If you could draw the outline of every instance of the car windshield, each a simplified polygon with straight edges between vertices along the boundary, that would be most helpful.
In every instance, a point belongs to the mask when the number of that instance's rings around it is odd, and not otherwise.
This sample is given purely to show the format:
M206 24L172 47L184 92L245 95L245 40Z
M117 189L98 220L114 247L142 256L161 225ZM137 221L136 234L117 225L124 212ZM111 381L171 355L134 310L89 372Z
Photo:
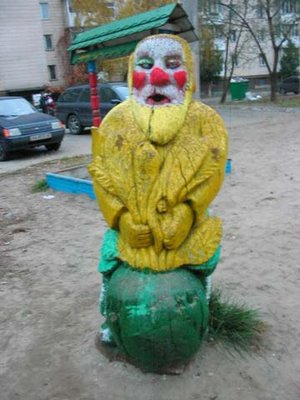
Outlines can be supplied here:
M10 99L0 99L0 116L5 117L13 117L34 113L38 111L26 100L21 98L20 98L14 98Z
M115 89L118 94L121 98L122 99L128 99L129 95L129 91L127 86L116 86Z

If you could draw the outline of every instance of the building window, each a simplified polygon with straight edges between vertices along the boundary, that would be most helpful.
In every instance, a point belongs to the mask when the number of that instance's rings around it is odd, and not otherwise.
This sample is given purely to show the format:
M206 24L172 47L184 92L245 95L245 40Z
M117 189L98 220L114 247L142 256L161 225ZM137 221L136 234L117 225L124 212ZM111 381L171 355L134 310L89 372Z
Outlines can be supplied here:
M107 8L111 10L111 14L115 19L116 17L117 7L114 1L107 1L105 4Z
M281 26L281 28L282 36L287 37L297 37L299 36L299 32L298 25L294 24L295 25L285 25L285 24Z
M69 12L74 12L73 5L73 1L71 0L68 1L69 8Z
M57 79L56 72L56 66L54 65L48 65L48 69L49 77L50 80L55 80Z
M45 36L44 34L45 46L45 50L48 51L53 50L52 37L52 35L46 34Z
M237 5L235 4L230 3L229 15L229 19L232 19L236 17Z
M265 60L263 55L261 53L259 56L259 65L262 66L266 66Z
M290 36L299 37L299 30L298 25L294 24L291 28L290 32Z
M215 51L218 56L219 54L220 59L221 59L223 63L224 61L225 55L225 51L223 50L216 49Z
M234 67L239 67L239 61L238 56L237 54L233 54L232 57L232 63Z
M265 33L266 35L265 29L260 29L259 31L258 29L257 35L257 39L260 41L264 41L265 39Z
M235 30L231 30L230 33L230 41L232 42L236 42L237 31Z
M42 3L40 3L40 11L41 19L49 19L49 7L48 3L44 2Z
M282 14L296 13L296 1L294 0L285 0L287 1L283 1L281 7Z
M257 18L262 19L264 18L264 9L263 5L259 4L257 6L256 15L257 13Z
M222 12L222 7L220 3L219 5L219 1L215 0L205 0L200 2L200 8L203 12L208 13L214 15L221 14Z
M223 28L224 27L217 25L215 25L211 27L211 31L215 39L222 39L224 37Z
M220 5L218 1L210 1L209 4L209 12L213 14L218 14L222 13L222 8L221 3Z

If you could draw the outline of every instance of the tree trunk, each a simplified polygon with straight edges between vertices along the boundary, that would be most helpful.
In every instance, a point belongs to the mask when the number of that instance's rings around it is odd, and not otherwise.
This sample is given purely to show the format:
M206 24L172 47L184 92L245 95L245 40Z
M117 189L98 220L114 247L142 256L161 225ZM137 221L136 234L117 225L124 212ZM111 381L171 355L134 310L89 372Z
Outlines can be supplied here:
M226 98L229 90L231 77L224 80L223 85L223 90L222 95L220 100L220 104L224 104L226 102Z
M208 97L212 97L212 84L210 81L208 84L208 87L207 91Z
M277 98L277 79L278 81L277 75L276 73L272 73L270 76L270 83L271 87L270 94L270 101L272 102L276 102Z

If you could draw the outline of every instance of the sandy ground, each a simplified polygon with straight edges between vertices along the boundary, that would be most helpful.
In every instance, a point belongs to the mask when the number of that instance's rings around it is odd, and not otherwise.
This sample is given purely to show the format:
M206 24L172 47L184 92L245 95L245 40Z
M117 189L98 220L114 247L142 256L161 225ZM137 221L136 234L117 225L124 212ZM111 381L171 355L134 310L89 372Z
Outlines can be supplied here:
M96 272L101 238L106 227L95 202L84 196L69 195L49 190L45 193L32 193L32 185L47 172L61 168L62 162L53 162L46 166L41 164L13 173L0 175L0 222L1 226L0 241L1 256L0 261L0 351L0 400L198 400L296 400L300 399L299 314L299 251L300 147L300 110L262 109L254 106L248 107L228 107L221 110L229 130L232 171L226 178L222 191L213 206L214 213L222 216L224 223L223 257L214 276L214 284L222 287L227 294L261 310L269 327L264 336L261 351L248 357L232 356L214 344L204 344L195 359L181 376L145 374L132 366L119 362L110 362L94 348L94 338L100 322L97 305L101 276ZM54 194L54 199L44 199L45 195Z

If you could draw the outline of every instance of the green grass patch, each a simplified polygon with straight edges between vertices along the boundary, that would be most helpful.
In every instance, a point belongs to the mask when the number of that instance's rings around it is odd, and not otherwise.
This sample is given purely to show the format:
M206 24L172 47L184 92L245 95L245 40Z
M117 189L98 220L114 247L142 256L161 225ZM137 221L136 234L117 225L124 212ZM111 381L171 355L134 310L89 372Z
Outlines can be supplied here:
M232 101L227 103L228 104L240 105L263 106L269 106L287 108L300 108L300 97L296 97L294 96L290 97L286 96L278 96L276 102L271 102L269 98L270 97L265 97L256 101L244 100L237 102Z
M63 164L63 167L66 168L78 165L85 164L89 164L92 160L92 156L90 155L82 155L80 156L65 157L56 162L59 164Z
M215 289L212 293L209 304L210 309L209 328L209 340L222 345L230 352L233 350L239 353L247 353L254 350L258 351L261 346L262 335L266 328L266 324L262 321L261 311L254 309L252 309L243 303L238 301L223 298L222 294L220 289Z
M33 193L42 192L46 191L49 188L47 183L46 179L43 179L39 180L34 184L33 189Z
M275 104L281 107L287 107L287 108L291 107L295 108L300 107L300 97L287 98L281 97L282 98L278 98Z

